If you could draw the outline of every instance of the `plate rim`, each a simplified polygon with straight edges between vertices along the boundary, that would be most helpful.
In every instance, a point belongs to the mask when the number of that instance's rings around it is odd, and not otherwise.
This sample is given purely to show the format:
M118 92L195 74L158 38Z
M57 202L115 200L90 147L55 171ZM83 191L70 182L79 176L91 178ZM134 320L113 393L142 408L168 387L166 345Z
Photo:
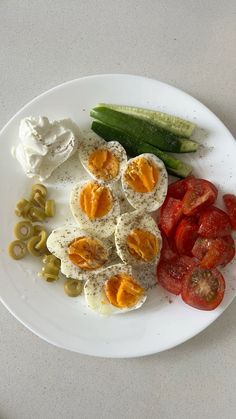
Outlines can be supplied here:
M215 113L202 102L193 96L189 93L173 85L154 78L153 77L143 76L138 74L122 73L97 73L99 74L94 74L83 76L66 81L59 84L50 88L36 96L28 102L27 102L8 120L0 130L0 136L14 119L16 117L30 105L38 101L41 97L45 96L50 93L63 87L77 82L81 80L92 79L106 77L129 77L142 79L160 83L161 84L182 93L196 102L202 106L215 117L218 121L227 131L230 136L235 140L233 135L228 128Z
M159 350L142 351L138 351L134 354L128 354L120 356L119 354L112 354L107 351L107 353L101 354L100 353L94 354L94 352L89 350L81 350L73 349L66 345L62 345L53 341L49 337L45 337L44 335L39 332L35 331L27 322L19 318L17 314L9 307L7 303L2 300L0 295L0 300L3 305L16 320L27 329L36 336L41 339L45 342L54 346L60 349L66 350L70 352L88 356L96 358L121 359L125 359L138 358L158 354L175 348L187 342L196 336L200 334L205 330L212 324L224 313L235 298L235 295L233 298L218 314L214 319L210 319L208 324L203 326L196 332L194 332L186 338L176 343L168 345Z
M73 349L65 345L60 344L43 335L42 333L35 331L33 327L19 317L14 311L14 309L10 308L7 302L3 300L0 294L0 300L4 307L25 327L38 337L50 344L59 348L69 350L69 351L89 356L104 358L112 358L116 359L129 358L135 358L152 355L154 354L163 352L174 348L186 342L199 334L217 320L229 306L233 302L235 295L233 296L232 300L228 302L224 309L220 309L215 314L214 318L209 319L209 322L196 331L196 330L186 338L182 339L178 342L167 345L159 350L152 350L138 351L134 354L128 354L120 356L119 354L112 354L107 351L107 353L99 354L100 353L95 354L93 351L77 349ZM28 102L23 105L3 126L0 131L0 137L2 135L15 118L19 116L19 114L27 108L52 92L83 80L113 77L127 77L136 78L142 80L147 80L161 84L177 91L185 95L192 100L193 100L213 116L222 126L226 130L228 135L235 141L234 137L230 131L214 112L213 112L203 103L190 94L170 84L154 78L145 76L127 73L100 73L98 74L94 74L83 76L66 81L50 88L36 96Z

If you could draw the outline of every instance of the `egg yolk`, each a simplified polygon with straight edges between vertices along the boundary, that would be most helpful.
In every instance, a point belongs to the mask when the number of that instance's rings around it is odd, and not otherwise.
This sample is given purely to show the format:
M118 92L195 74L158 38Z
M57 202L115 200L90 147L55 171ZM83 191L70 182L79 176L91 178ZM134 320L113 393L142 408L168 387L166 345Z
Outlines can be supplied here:
M144 157L140 157L132 161L128 166L125 173L125 179L128 184L135 192L139 192L144 193L151 192L157 184L159 173L157 166Z
M113 201L112 195L110 191L106 186L100 185L95 182L88 182L82 189L80 195L80 204L82 211L87 215L89 219L93 220L105 216L112 209Z
M68 254L69 258L72 262L74 264L79 267L83 270L94 270L99 268L104 265L108 258L108 254L106 249L96 239L89 237L81 237L76 239L68 246Z
M125 273L120 273L108 279L105 284L105 293L107 298L111 304L119 308L130 308L136 305L140 298L144 293L144 289L129 275Z
M159 241L156 236L148 231L143 230L139 229L133 229L129 234L127 238L127 245L129 253L134 257L139 260L147 262L151 261L155 258L158 253L159 249Z
M91 172L98 178L104 180L110 180L114 179L117 175L119 171L119 161L117 157L109 150L105 149L97 149L89 156L88 167Z

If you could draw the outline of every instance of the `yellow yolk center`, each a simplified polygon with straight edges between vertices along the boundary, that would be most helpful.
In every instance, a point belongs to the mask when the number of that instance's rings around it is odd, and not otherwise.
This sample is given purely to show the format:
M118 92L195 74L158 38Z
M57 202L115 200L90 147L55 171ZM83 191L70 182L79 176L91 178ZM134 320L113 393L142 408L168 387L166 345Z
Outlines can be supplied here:
M72 263L79 267L83 270L94 270L99 268L104 265L108 258L108 254L106 249L97 240L90 237L81 237L76 239L68 246L68 256Z
M125 179L129 186L136 192L146 193L147 192L151 192L157 184L159 172L157 166L144 157L140 157L132 161L128 166L125 173Z
M105 216L112 209L113 201L112 195L109 189L105 186L100 185L95 182L90 182L85 185L81 191L80 196L80 204L81 208L86 215L92 220Z
M133 229L129 234L127 238L127 245L129 253L138 260L142 260L146 262L150 262L155 258L158 253L159 249L159 241L154 234L144 230L138 229Z
M110 180L114 179L117 175L119 171L119 161L117 157L110 151L106 149L99 149L95 151L89 156L88 166L90 171L98 178L104 180Z
M105 284L105 293L107 298L111 304L119 308L130 308L136 305L140 298L144 294L144 290L131 276L124 273L120 273L108 279Z

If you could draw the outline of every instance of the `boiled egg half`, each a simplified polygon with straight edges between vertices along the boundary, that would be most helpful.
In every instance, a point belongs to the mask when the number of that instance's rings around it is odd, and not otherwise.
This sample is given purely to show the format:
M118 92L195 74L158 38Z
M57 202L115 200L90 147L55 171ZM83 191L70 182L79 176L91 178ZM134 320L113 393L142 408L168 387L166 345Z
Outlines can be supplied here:
M143 267L152 264L156 265L159 259L162 243L162 239L161 234L152 216L146 213L141 213L137 210L132 212L122 214L118 219L115 234L115 242L117 253L124 263Z
M101 240L94 235L90 235L77 227L71 226L67 226L65 227L58 228L52 231L47 240L47 248L51 253L61 260L61 271L65 276L81 280L86 280L91 273L98 272L109 264L109 258L112 246L110 241L106 240Z
M109 267L94 275L92 279L88 279L85 284L84 289L85 297L88 307L100 314L108 315L124 313L138 308L142 306L146 299L145 290L134 277L131 266L123 264L118 264Z
M167 193L168 181L167 172L163 162L153 154L145 153L129 160L122 172L122 186L126 197L129 202L135 209L150 212L157 210L163 203Z
M119 201L110 187L110 186L96 180L90 180L88 181L82 181L75 186L71 193L70 206L74 218L81 228L89 232L96 234L100 237L107 237L113 234L120 211Z
M93 178L104 182L109 183L117 181L120 177L123 169L127 162L127 156L125 150L120 143L115 141L107 142L97 136L89 136L80 148L79 152L79 156L82 164L86 170Z

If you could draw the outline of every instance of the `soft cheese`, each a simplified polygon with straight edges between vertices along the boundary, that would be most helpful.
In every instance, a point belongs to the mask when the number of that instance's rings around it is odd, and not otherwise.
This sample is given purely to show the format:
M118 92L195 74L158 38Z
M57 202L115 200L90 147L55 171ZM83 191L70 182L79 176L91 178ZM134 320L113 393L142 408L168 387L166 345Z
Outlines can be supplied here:
M56 121L49 121L48 117L40 116L38 117L28 117L21 120L19 130L19 136L20 142L17 147L15 154L25 173L29 177L38 176L40 181L42 181L48 178L54 170L67 160L78 148L79 137L78 129L71 119L67 119Z

